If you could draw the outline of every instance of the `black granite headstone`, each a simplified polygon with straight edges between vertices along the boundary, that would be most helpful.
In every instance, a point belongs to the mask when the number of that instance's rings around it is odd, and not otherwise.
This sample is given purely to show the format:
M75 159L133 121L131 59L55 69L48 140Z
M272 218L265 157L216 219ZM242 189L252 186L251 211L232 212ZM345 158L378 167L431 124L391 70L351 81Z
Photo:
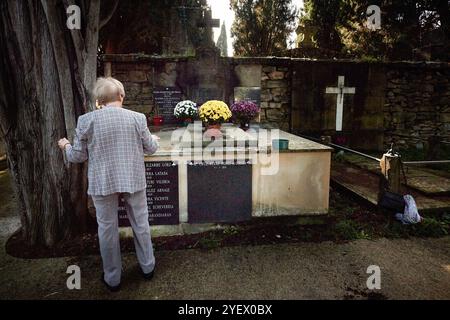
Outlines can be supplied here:
M251 219L252 205L252 166L249 164L204 164L188 165L188 217L189 223L230 222L244 221Z
M175 87L155 87L153 92L155 103L157 106L159 111L159 115L163 117L165 123L171 124L179 122L174 115L174 109L178 102L180 102L182 98L182 91Z
M171 161L147 161L145 165L147 185L147 200L149 212L149 221L151 225L173 225L179 223L179 209L178 176L178 166ZM119 226L130 226L127 216L125 202L122 196L119 197Z
M260 106L261 102L261 88L259 87L235 87L234 90L234 100L235 102L240 101L250 101L254 103L259 106Z

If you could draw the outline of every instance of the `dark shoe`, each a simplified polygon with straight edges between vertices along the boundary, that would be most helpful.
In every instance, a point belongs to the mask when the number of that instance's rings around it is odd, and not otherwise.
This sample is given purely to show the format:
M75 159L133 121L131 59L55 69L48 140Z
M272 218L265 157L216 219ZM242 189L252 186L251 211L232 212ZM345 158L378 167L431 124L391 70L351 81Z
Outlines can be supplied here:
M107 288L110 292L116 292L120 290L120 284L116 286L110 286L104 279L104 273L102 273L101 280L102 282Z
M141 269L141 273L144 279L149 281L150 280L153 278L154 274L155 268L149 273L144 273Z

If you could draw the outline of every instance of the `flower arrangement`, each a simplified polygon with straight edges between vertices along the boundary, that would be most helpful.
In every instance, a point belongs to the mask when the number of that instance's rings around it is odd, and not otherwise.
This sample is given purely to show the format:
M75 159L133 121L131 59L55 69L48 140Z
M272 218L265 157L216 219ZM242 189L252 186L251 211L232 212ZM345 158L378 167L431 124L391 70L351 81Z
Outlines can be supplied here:
M185 101L180 101L175 107L174 112L174 116L179 119L195 118L197 116L198 112L197 105L193 101L187 100L183 100Z
M254 102L248 101L239 101L234 103L231 107L231 112L233 113L233 117L240 121L244 122L248 122L253 119L259 114L260 110L260 108Z
M216 124L220 124L227 121L231 118L232 114L226 103L222 101L214 100L210 100L205 103L200 107L199 112L199 116L201 120L205 123L209 125Z

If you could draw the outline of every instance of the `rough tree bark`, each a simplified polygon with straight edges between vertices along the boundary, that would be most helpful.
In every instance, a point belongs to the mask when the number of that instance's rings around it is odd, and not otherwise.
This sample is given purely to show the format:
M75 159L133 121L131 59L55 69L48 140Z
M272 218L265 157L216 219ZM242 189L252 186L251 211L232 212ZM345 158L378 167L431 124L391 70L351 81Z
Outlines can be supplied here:
M87 210L86 179L86 165L65 164L62 152L57 147L57 139L66 136L72 138L78 117L93 108L89 92L95 82L99 25L104 25L105 21L100 21L100 0L85 1L61 0L7 0L0 3L0 129L6 145L10 170L15 184L19 205L23 236L30 244L51 246L84 230L86 223ZM81 8L82 30L69 30L66 26L67 15L66 8L74 3Z

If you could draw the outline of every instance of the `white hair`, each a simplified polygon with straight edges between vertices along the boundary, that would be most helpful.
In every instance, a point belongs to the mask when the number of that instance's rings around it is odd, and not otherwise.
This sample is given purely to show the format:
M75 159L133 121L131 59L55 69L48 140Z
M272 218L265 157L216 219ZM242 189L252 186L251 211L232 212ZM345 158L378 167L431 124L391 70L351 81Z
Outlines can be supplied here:
M112 102L118 101L120 100L120 96L125 97L125 92L123 84L115 78L110 77L104 78L102 77L97 79L97 81L94 87L93 93L95 98L98 102L99 105L105 105Z

